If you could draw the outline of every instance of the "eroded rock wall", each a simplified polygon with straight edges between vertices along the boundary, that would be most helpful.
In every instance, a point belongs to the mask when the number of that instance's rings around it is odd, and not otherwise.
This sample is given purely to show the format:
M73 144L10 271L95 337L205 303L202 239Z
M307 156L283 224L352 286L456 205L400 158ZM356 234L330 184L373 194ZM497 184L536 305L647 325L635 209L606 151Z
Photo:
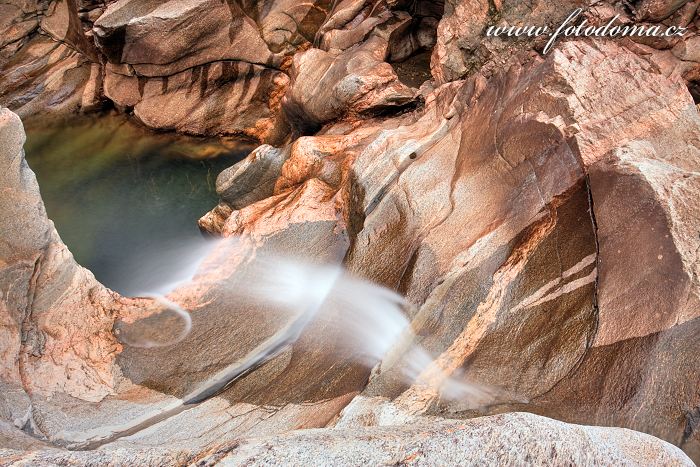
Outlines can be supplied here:
M598 2L592 7L577 1L490 2L482 0L436 2L372 0L345 2L306 2L184 1L150 2L119 0L105 3L73 0L7 2L1 13L4 43L0 44L0 100L23 117L49 113L67 115L114 106L125 113L132 113L150 128L201 135L236 135L279 145L290 135L312 133L329 120L410 105L421 100L416 89L430 79L437 85L465 78L478 71L487 76L506 65L509 56L543 50L547 38L483 38L490 26L546 25L554 30L574 8L583 7L589 24L601 25L618 15L620 24L669 25L688 27L690 32L685 38L633 38L639 54L649 55L666 75L681 75L695 94L700 75L695 30L696 2ZM281 102L284 95L290 103L283 109Z
M528 411L570 422L631 428L662 438L700 460L698 372L700 211L700 117L692 96L697 96L697 1L599 2L585 12L590 21L605 21L619 13L622 20L688 26L687 37L665 41L566 40L545 56L542 41L484 40L484 28L496 24L556 24L581 2L448 0L444 2L358 1L292 3L288 2L118 1L105 4L66 1L7 7L12 19L1 24L14 38L3 46L0 100L22 115L95 109L107 100L154 128L198 134L238 134L269 142L218 178L219 203L199 224L214 235L244 239L234 250L218 250L194 281L167 296L191 313L194 332L176 346L150 349L120 344L115 335L143 325L173 326L154 300L117 298L75 264L45 215L35 182L21 155L23 135L17 118L4 109L5 188L1 267L3 337L4 424L18 459L48 461L54 454L17 452L51 447L102 448L84 456L58 451L60 458L89 463L106 455L122 463L244 461L273 441L295 462L294 443L311 443L330 456L339 437L371 451L376 442L391 444L396 459L410 458L401 441L418 436L410 425L400 428L400 440L375 425L408 425L425 417L469 418L503 412ZM353 273L406 295L415 342L436 359L412 378L405 378L412 356L398 346L373 370L341 343L342 332L331 320L313 320L294 340L280 341L299 316L270 320L255 301L239 303L232 314L228 289L249 279L252 258L282 250L316 263L342 263ZM638 459L635 449L650 439L622 431L582 431L529 416L475 419L457 441L460 446L502 422L519 434L518 425L541 426L576 441L553 443L563 462L574 462L596 436L622 441L590 455ZM475 407L449 395L451 376L490 389L490 403ZM182 405L207 380L252 361L259 362L218 391ZM675 449L652 441L649 463L688 462ZM330 425L338 428L245 442L232 441ZM430 431L440 440L456 425L429 418Z
M267 185L279 173L271 198L227 191L222 205L203 220L201 225L228 236L263 227L270 220L255 213L293 202L297 187L323 186L319 198L336 193L351 241L344 263L356 273L405 294L415 308L411 317L416 341L438 358L411 385L403 376L409 364L398 357L382 364L373 374L364 393L369 397L383 397L410 413L474 414L442 397L439 388L449 375L459 374L502 391L488 413L523 408L571 421L631 427L669 440L696 456L699 441L693 425L699 379L692 345L698 331L697 230L697 169L700 165L698 113L685 81L678 75L667 76L646 58L623 46L608 42L570 41L545 58L530 57L503 70L443 85L425 96L425 107L393 117L327 125L315 136L300 138L277 153L287 160L273 171L257 172L253 158L219 179L223 188L250 177Z
M77 265L47 217L36 180L24 159L22 147L25 139L22 124L18 117L3 107L0 111L0 137L4 169L0 183L2 193L0 208L4 214L1 229L0 271L2 335L1 348L3 385L9 385L8 393L18 390L44 395L58 392L96 402L114 391L115 377L114 361L121 347L111 332L115 317L114 295L95 280L91 273ZM6 417L21 420L26 414L26 401L15 406L11 400L5 402Z

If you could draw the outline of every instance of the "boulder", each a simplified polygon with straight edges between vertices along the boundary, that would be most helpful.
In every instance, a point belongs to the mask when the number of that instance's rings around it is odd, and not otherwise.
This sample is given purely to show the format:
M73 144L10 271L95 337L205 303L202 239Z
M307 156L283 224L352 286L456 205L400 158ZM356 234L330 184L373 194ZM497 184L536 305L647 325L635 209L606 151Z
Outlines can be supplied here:
M326 18L331 7L335 3L328 0L317 0L302 2L291 0L273 0L264 2L254 2L246 1L240 2L246 14L256 22L263 38L271 51L276 54L292 55L297 51L305 48L314 42L317 31Z
M99 62L94 43L91 34L87 34L82 20L80 16L79 10L82 5L78 0L55 0L50 3L41 21L41 29L55 40L66 44L73 49L79 52L84 56L94 62Z
M380 37L374 37L361 44L342 52L326 52L320 49L311 49L295 56L291 71L291 82L290 87L283 100L283 108L291 124L303 134L317 129L323 124L335 119L355 116L404 106L414 98L415 92L400 82L393 68L385 61L388 51L388 42Z
M216 185L217 195L234 209L239 209L272 196L274 192L275 184L280 176L282 167L288 156L284 151L268 145L262 145L252 152L245 159L231 167L221 172L217 178Z
M680 450L655 438L628 430L570 425L527 413L512 413L462 421L423 420L408 426L388 426L384 427L304 430L269 438L245 439L204 459L205 463L229 465L268 465L272 463L330 465L380 465L402 463L421 465L580 465L621 464L667 466L690 466L694 465Z
M131 64L138 75L145 76L169 76L194 67L217 61L240 61L263 66L275 66L279 64L262 39L255 23L242 11L237 2L232 1L224 2L216 0L170 0L165 2L157 1L118 0L110 5L94 24L93 30L97 46L112 64Z
M195 67L170 76L151 78L134 75L125 75L115 71L113 67L108 66L104 77L104 94L120 108L133 109L134 115L148 127L160 130L167 130L196 135L237 135L260 141L280 142L286 135L286 126L280 112L280 100L288 85L289 79L284 73L268 68L239 61L235 62L215 62Z
M99 107L101 89L100 85L102 72L100 66L89 62L80 54L66 45L41 36L36 36L30 40L2 66L2 86L0 86L0 100L23 117L47 115L66 116L85 110L90 110Z

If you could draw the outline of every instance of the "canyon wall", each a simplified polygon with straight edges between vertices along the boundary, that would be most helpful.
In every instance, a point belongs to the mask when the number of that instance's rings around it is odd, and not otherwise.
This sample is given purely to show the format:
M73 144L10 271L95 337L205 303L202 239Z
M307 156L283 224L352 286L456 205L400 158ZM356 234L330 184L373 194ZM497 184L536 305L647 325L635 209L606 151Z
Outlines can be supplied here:
M411 456L405 446L423 425L440 440L449 429L502 431L496 445L591 451L582 439L631 439L628 431L572 433L570 426L520 412L528 412L572 423L629 428L659 437L700 461L700 357L695 347L700 334L700 120L696 106L700 51L696 25L698 1L599 2L584 11L590 23L603 24L619 13L621 23L679 25L689 28L684 38L568 39L542 55L543 39L483 38L488 25L557 24L583 2L447 0L443 2L370 1L310 2L115 1L106 3L67 1L8 3L1 8L6 40L0 51L0 102L26 119L49 113L59 116L111 107L130 114L151 128L204 135L241 135L265 143L216 180L221 202L199 221L203 231L241 241L215 251L194 281L167 296L191 312L194 332L174 348L139 349L123 343L134 324L173 326L157 300L117 297L75 264L45 216L34 178L21 157L23 134L17 117L3 109L3 155L11 170L2 176L3 246L1 261L2 319L3 432L19 460L93 459L120 455L123 462L245 461L273 444L291 461L302 462L294 446L312 445L326 456L338 449L336 439L350 439L359 450L373 451L374 442L393 444L398 460ZM320 319L308 323L296 339L285 340L300 318L296 312L270 323L257 302L242 303L232 315L227 289L250 278L251 258L282 250L315 263L342 262L352 273L399 292L408 299L413 340L436 358L410 382L404 376L413 356L398 345L375 369L366 367L339 341L341 330ZM472 406L444 395L453 376L491 390L489 403ZM676 449L649 438L653 446L638 463L689 462ZM594 451L586 461L562 453L562 462L595 463L636 454L616 443L612 451ZM198 391L202 380L234 375L222 391L204 398ZM560 432L573 447L539 435L537 430ZM50 450L56 447L100 449L85 455ZM514 442L510 434L529 423L534 431ZM482 461L504 460L484 449ZM291 430L325 428L320 431L282 434ZM404 425L397 435L382 427ZM253 371L235 372L252 361ZM473 431L458 438L480 439Z

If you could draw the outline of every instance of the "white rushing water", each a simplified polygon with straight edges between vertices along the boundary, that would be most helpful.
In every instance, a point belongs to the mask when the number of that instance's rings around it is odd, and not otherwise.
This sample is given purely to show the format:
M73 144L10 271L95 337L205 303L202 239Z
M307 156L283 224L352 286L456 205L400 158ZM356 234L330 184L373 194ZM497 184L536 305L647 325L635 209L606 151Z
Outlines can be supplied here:
M193 328L193 321L189 312L175 301L182 291L206 283L223 303L230 304L231 313L236 313L236 305L242 302L254 302L270 322L282 323L276 333L261 342L244 357L225 367L196 386L187 394L154 411L148 411L141 416L123 423L80 432L62 432L54 442L70 449L93 449L148 428L220 393L241 377L258 368L292 345L302 346L301 336L308 329L312 323L322 322L323 339L308 339L305 345L328 345L322 350L344 361L353 361L375 371L387 371L394 365L399 371L393 373L410 386L435 358L417 344L409 321L404 312L408 306L404 298L388 289L351 275L339 265L311 264L279 255L261 255L253 252L238 240L226 239L208 242L205 246L184 245L171 249L171 254L135 272L132 284L149 283L149 288L136 295L152 297L161 307L157 314L169 311L180 321L178 333L160 332L159 324L148 323L149 317L131 324L131 332L120 334L119 339L128 346L140 348L171 348L181 344ZM471 383L454 375L444 378L439 389L441 397L455 402L463 408L475 408L492 402L499 391Z
M264 341L244 359L221 370L182 399L187 403L199 402L221 391L233 379L260 365L279 353L285 347L295 343L313 320L323 320L335 339L332 352L343 352L342 359L350 356L359 364L371 369L383 361L382 370L396 362L400 362L402 377L410 385L435 358L416 344L410 323L405 314L408 305L403 297L386 288L351 275L339 265L312 264L279 255L242 255L240 250L245 248L235 238L209 242L196 248L185 245L134 275L135 282L146 278L154 285L153 277L164 277L163 281L137 295L156 299L164 308L175 313L182 322L181 331L175 336L170 335L161 339L148 338L134 339L122 336L121 340L127 345L146 348L177 346L191 330L192 320L188 312L166 297L172 291L193 281L206 259L218 256L220 262L232 257L247 256L233 281L228 281L216 290L216 294L235 308L235 304L245 300L252 300L260 304L271 322L288 322L274 336ZM487 389L453 377L447 378L441 389L443 397L464 402L470 407L469 400L484 401L491 392ZM390 352L392 358L385 360Z

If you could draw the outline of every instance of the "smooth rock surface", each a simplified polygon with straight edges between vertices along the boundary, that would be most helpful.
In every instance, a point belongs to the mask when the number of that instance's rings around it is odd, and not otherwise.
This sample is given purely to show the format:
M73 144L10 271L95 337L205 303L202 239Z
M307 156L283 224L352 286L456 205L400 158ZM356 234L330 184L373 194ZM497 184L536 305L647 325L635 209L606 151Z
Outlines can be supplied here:
M325 52L319 49L313 49L295 56L291 71L291 85L283 100L283 107L292 125L298 128L301 133L306 133L336 118L394 108L399 108L412 100L415 94L412 90L400 82L393 68L385 61L388 51L388 44L383 38L375 37L362 44L341 53Z
M578 422L627 426L662 437L695 453L699 442L692 425L698 377L691 348L697 325L696 253L700 245L695 229L697 214L695 176L700 165L697 110L680 78L668 78L631 52L612 43L568 42L544 60L518 65L488 78L480 76L440 87L427 97L425 108L380 122L368 119L358 126L329 125L317 136L300 138L291 146L273 197L231 212L228 220L218 219L218 230L228 235L241 227L278 229L268 214L278 204L288 207L297 203L294 187L317 191L316 199L327 199L336 189L352 244L345 259L349 269L406 295L415 308L411 315L415 340L438 359L419 374L415 383L404 377L412 362L399 351L374 371L364 394L396 398L396 405L414 413L472 413L469 405L443 396L438 388L449 374L498 389L490 411L526 409ZM629 204L643 202L638 216L629 219ZM596 73L601 62L611 71L603 78Z
M115 389L114 359L121 348L112 333L114 311L107 309L114 304L115 296L96 281L91 273L77 265L46 216L35 177L24 159L22 146L26 137L19 117L3 107L0 111L0 137L4 167L0 183L3 195L0 201L0 209L4 214L0 229L1 244L0 255L0 318L3 324L1 346L3 384L21 388L27 393L45 396L58 392L86 400L99 401ZM8 417L23 419L26 407L15 405L10 398L5 401ZM9 396L14 389L7 389Z
M104 81L105 96L124 109L133 109L134 115L147 126L161 130L172 130L195 135L238 135L261 141L278 141L284 137L286 128L280 117L280 100L288 84L288 76L277 71L244 62L215 62L183 71L174 75L157 78L148 78L124 75L114 72L108 66Z
M221 203L199 223L210 234L230 238L213 249L194 278L165 297L192 319L192 331L174 345L144 348L136 342L153 337L176 340L184 325L160 299L118 297L76 264L47 218L35 179L22 156L24 133L16 115L0 109L0 213L0 457L2 463L117 464L292 462L544 463L690 465L675 445L700 461L699 409L700 265L700 117L693 98L700 97L696 1L599 2L585 13L596 25L620 14L621 21L687 25L687 38L660 40L563 40L545 56L542 40L484 40L488 25L557 24L582 2L344 0L340 2L213 2L208 0L15 2L1 7L0 101L24 117L43 112L64 115L113 105L153 128L203 135L234 134L266 143L216 181ZM245 293L288 274L279 252L321 266L320 277L293 270L293 278L321 282L333 276L321 265L342 264L356 275L406 296L405 316L412 327L379 363L345 342L344 309L330 302L324 316L308 315L303 307L279 310ZM531 412L571 423L630 428L661 439L623 429L582 427L515 412ZM420 361L410 347L426 350Z

